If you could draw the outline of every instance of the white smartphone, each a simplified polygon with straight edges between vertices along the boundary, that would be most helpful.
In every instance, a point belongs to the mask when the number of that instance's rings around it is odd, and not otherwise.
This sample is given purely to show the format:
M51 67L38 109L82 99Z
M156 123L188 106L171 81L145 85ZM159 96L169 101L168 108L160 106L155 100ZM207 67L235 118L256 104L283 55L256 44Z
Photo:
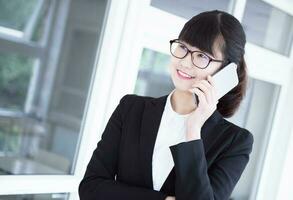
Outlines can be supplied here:
M237 73L237 65L234 63L230 63L225 67L212 76L214 80L216 89L217 91L217 99L219 99L222 97L236 86L238 85L239 81ZM198 101L199 102L196 94L194 94L194 96L197 104Z

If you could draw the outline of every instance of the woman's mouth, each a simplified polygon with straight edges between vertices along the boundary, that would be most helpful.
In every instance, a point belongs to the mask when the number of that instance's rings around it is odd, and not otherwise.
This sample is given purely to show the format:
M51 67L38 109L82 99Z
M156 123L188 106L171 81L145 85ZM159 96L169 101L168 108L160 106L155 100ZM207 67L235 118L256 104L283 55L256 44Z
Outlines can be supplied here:
M189 75L177 69L176 72L177 70L177 74L180 79L186 80L190 80L196 78L194 77Z

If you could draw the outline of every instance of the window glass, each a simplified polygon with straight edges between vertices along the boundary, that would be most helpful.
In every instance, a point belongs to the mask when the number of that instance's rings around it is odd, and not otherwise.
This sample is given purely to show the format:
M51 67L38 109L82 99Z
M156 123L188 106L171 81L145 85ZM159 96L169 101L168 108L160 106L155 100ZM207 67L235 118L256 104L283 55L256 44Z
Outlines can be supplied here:
M260 0L255 0L253 1L247 1L242 23L246 32L248 41L260 46L274 51L287 56L290 55L290 49L292 44L293 38L293 17L281 10L276 8L271 5Z

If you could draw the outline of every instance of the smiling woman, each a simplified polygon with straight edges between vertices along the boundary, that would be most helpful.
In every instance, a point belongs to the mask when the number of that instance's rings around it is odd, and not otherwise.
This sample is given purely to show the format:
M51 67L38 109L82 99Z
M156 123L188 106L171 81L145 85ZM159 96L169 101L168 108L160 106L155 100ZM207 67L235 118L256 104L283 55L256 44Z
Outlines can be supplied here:
M123 97L110 118L107 125L87 167L84 177L79 186L79 194L81 199L105 199L110 200L121 199L134 200L139 199L143 200L152 199L163 200L167 199L188 200L194 199L227 200L230 196L248 162L254 141L253 136L249 131L228 121L224 117L233 115L243 97L246 87L246 67L244 59L245 34L241 25L235 17L223 11L214 10L196 15L187 22L180 33L178 39L170 40L171 61L169 65L169 72L175 88L171 93L157 98L128 94ZM211 75L222 69L230 62L236 63L239 81L238 85L220 99L216 99L216 88L215 83ZM193 100L193 93L198 94L199 104L195 104Z
M230 15L219 12L216 14L210 13L203 13L194 17L188 22L185 25L179 36L179 48L174 47L174 40L172 40L170 49L173 56L171 60L171 73L174 84L178 84L178 88L185 90L202 79L207 79L207 75L212 75L231 62L235 62L238 66L237 70L240 83L235 88L222 98L219 101L217 108L224 117L231 117L238 108L245 94L247 82L247 74L246 65L244 59L244 46L246 41L245 34L238 20ZM172 72L172 68L195 77L194 80L187 82L177 82L176 76Z

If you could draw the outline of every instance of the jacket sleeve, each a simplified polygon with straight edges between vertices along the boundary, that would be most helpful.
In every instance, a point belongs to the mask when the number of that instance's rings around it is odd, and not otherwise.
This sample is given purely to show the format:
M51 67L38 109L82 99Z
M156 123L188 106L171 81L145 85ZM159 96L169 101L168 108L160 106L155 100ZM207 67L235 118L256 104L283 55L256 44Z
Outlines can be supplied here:
M237 133L230 146L224 153L219 156L211 166L207 170L207 166L204 147L202 139L194 140L177 144L170 147L174 162L176 175L175 192L176 200L228 200L234 188L246 166L249 160L249 154L251 153L254 140L252 134L244 128L238 133Z
M127 200L138 200L136 199L145 200L164 200L167 195L151 189L126 184L115 180L115 176L117 171L117 163L119 152L119 146L121 134L122 126L122 113L126 114L125 107L128 95L125 95L120 101L118 105L112 114L109 120L103 133L101 139L98 143L96 148L93 153L90 161L88 164L84 177L79 185L79 196L81 200L116 200L120 199Z

